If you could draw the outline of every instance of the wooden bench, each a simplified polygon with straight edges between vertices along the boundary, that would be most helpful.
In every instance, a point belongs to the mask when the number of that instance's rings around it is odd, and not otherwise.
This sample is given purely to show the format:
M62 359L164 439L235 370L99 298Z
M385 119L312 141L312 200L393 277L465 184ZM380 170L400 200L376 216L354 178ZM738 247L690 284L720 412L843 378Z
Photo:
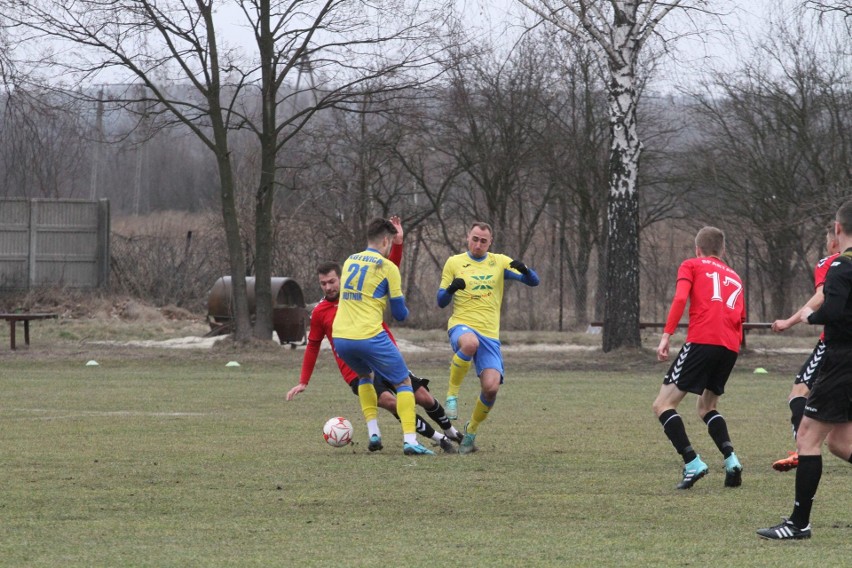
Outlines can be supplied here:
M53 314L17 313L0 313L0 319L7 320L10 324L10 346L12 351L16 349L16 326L17 322L24 322L24 333L25 345L30 345L29 322L33 320L50 319L54 319L58 318L58 314Z

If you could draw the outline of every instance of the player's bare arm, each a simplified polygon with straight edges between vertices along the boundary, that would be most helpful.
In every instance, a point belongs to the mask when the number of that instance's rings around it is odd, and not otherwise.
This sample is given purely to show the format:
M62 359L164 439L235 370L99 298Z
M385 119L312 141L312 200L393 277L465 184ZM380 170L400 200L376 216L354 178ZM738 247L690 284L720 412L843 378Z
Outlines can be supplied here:
M824 300L823 286L819 286L814 294L803 306L787 319L774 321L771 327L772 331L780 333L788 329L799 323L806 322L806 315L803 319L803 313L806 308L810 308L811 312L817 310L822 304Z
M663 333L659 344L657 350L657 357L659 361L664 361L668 360L669 355L670 339L670 335L667 333Z

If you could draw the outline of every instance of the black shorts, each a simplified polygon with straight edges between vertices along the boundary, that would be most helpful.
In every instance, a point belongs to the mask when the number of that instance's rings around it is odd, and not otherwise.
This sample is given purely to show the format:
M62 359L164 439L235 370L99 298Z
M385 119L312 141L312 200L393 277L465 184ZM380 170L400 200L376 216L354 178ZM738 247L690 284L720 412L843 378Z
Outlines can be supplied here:
M810 356L800 370L795 379L794 384L804 384L809 389L813 389L813 384L819 372L824 357L825 349L825 344L821 339L815 347Z
M705 389L722 396L727 381L739 354L722 346L692 343L685 343L664 377L663 384L674 384L679 390L701 395Z
M379 398L383 392L389 392L394 395L396 394L396 390L390 382L384 379L374 380L374 387ZM428 386L430 380L415 376L413 373L409 373L409 377L411 381L413 391L423 388L429 391ZM356 397L358 394L358 380L357 378L348 384Z
M806 404L804 415L821 422L832 423L844 423L852 421L852 346L832 347L828 345L826 349L821 367Z

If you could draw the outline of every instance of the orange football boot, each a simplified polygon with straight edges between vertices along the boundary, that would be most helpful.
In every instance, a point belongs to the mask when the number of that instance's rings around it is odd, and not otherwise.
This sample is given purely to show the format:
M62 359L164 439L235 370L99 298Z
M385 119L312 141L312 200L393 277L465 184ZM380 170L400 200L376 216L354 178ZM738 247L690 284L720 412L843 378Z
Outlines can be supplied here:
M780 472L785 472L794 469L798 466L799 462L798 456L797 452L788 452L788 457L777 461L772 464L773 469Z

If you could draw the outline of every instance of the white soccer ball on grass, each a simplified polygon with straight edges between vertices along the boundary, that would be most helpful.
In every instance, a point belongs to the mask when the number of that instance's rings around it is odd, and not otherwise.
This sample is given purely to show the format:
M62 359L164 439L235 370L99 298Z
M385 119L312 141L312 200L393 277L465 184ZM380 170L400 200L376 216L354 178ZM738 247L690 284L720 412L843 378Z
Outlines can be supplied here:
M352 424L346 418L338 416L330 419L326 422L323 428L323 437L328 444L334 447L342 447L352 443L353 429Z

